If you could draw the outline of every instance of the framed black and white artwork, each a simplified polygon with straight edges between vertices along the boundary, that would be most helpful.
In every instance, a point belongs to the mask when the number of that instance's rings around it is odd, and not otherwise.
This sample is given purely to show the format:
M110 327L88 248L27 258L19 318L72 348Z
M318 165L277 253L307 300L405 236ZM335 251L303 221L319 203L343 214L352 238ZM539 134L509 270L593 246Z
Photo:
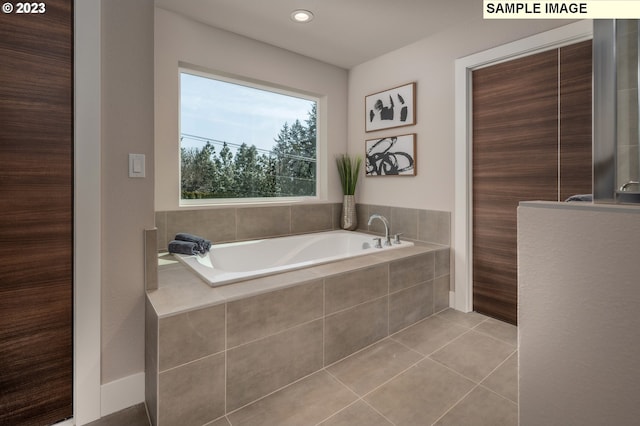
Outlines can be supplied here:
M365 99L365 131L370 132L385 129L412 125L416 125L416 103L415 99L416 87L416 82L408 84L366 96Z
M411 134L367 140L365 142L365 176L416 176L416 134Z

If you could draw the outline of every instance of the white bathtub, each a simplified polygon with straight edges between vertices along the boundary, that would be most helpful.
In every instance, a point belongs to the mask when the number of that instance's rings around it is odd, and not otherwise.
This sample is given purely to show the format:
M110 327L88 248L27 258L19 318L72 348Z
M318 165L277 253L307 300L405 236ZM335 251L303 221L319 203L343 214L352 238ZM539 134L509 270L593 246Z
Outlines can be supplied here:
M213 245L209 253L203 256L176 255L176 257L212 286L217 286L296 269L304 268L343 259L409 246L414 246L412 242L403 241L390 247L374 248L373 235L347 231L332 231L326 232L267 239Z

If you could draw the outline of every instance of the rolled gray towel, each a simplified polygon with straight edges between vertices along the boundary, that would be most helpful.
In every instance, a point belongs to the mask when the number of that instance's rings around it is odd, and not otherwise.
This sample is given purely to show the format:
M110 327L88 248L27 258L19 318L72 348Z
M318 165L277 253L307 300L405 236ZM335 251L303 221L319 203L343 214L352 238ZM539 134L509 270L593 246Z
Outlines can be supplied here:
M198 245L198 250L201 254L205 254L210 249L211 245L211 241L207 240L203 238L192 234L186 233L179 233L175 235L175 240L182 241L192 242Z
M578 194L568 197L564 202L582 201L592 202L593 200L593 195L591 194Z
M169 243L168 248L169 253L173 253L189 255L196 255L200 252L198 246L195 242L183 241L178 241L174 240Z

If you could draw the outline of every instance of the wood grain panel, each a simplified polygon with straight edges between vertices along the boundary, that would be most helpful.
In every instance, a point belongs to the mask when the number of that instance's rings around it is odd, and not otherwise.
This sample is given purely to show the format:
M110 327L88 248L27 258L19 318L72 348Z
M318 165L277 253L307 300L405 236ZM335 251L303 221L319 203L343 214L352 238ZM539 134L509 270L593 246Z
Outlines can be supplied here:
M473 264L474 310L515 324L517 320L517 271L516 210L520 200L557 200L558 74L557 51L549 51L473 71Z
M525 200L541 200L560 201L573 194L591 192L592 173L591 158L591 123L592 67L591 40L482 69L473 72L473 135L473 201L474 310L514 323L517 319L517 271L516 210L519 202Z
M47 0L45 14L0 14L0 120L2 124L0 134L0 272L0 424L40 425L53 423L72 416L73 346L72 283L73 235L73 102L73 67L72 0Z
M560 48L560 177L560 200L565 200L570 195L592 193L592 42L589 40L584 42Z

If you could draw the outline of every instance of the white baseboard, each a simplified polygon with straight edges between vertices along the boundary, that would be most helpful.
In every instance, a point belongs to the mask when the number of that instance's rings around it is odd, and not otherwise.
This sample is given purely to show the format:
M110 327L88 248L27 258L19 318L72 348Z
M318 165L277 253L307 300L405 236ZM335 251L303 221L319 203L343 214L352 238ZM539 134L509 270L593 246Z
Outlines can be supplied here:
M101 385L101 417L105 416L124 409L140 403L144 402L145 398L145 372L135 374Z

